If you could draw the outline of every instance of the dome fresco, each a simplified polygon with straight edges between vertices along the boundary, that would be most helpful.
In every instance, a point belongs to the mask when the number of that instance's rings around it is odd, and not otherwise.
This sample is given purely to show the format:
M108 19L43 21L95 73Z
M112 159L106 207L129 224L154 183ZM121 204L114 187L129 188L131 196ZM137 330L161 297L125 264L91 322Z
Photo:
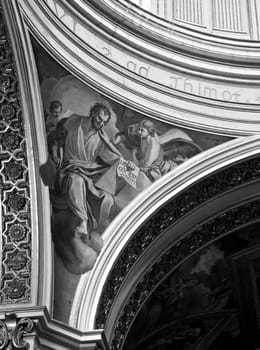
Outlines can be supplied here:
M61 258L65 266L71 273L80 274L91 270L102 247L102 234L116 215L144 190L157 180L197 154L231 139L220 135L213 135L178 127L173 124L166 124L136 112L117 103L97 93L68 73L45 52L35 44L35 51L40 77L49 77L40 81L43 102L45 109L46 138L48 146L48 161L41 166L41 173L44 183L49 187L51 203L53 208L52 231L57 253ZM108 109L109 119L102 127L102 135L95 123L96 117L91 114L94 106ZM80 196L76 187L70 190L69 184L75 177L79 173L79 179L88 182L82 184L83 197L82 210L72 198ZM84 145L88 137L84 133L99 136L86 149ZM83 162L93 167L94 171L93 175L82 168ZM56 115L53 109L52 104L56 102L60 106ZM85 253L81 246L89 248ZM49 81L54 83L51 90ZM85 123L92 119L90 126ZM81 210L88 215L80 214ZM85 228L80 224L83 220ZM81 236L77 237L79 229ZM76 236L79 242L74 242ZM107 199L100 199L108 195ZM90 236L94 235L93 242ZM45 92L46 86L49 94ZM69 195L70 191L75 194ZM47 102L44 97L48 98Z

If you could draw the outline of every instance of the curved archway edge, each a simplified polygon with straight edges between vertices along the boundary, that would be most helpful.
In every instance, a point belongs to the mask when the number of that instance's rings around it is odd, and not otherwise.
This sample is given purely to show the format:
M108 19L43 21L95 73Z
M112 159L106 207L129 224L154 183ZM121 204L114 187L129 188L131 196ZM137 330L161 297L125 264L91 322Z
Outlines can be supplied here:
M174 173L170 173L157 182L157 186L152 186L133 202L114 221L105 233L106 240L104 249L92 272L82 276L76 293L70 321L72 325L82 329L94 329L96 317L98 317L98 327L103 325L109 313L114 297L128 272L138 258L154 239L170 225L180 217L188 213L193 209L217 195L232 188L240 185L248 181L252 181L260 176L258 153L260 144L258 137L249 137L251 138L238 139L222 145L193 158L181 167ZM137 237L148 235L149 243L142 245ZM203 195L197 198L197 194L204 188ZM153 230L154 225L158 229L155 234ZM134 257L129 253L134 251Z

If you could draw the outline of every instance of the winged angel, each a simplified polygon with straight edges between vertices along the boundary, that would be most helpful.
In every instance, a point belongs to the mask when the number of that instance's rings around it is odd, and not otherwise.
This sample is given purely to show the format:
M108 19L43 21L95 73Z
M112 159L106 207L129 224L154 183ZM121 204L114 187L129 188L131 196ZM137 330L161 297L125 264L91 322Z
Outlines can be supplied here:
M137 166L140 170L138 174L135 186L126 185L116 196L116 204L122 209L129 201L135 197L137 193L145 189L153 182L175 168L189 158L203 150L183 131L177 128L172 128L161 134L159 134L155 124L149 120L142 120L140 123L129 125L126 132L117 134L113 141L124 155L127 159L131 159Z

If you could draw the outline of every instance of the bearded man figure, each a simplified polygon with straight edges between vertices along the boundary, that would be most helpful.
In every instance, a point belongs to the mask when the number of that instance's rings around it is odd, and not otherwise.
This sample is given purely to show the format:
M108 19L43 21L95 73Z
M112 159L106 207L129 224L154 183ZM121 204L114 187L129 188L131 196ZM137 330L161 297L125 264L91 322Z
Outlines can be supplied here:
M64 162L60 172L60 187L67 204L67 209L54 212L54 219L53 226L55 246L65 265L72 273L83 273L91 269L102 247L102 239L100 235L107 225L111 209L114 204L114 200L113 195L103 189L98 188L96 185L97 180L122 156L109 139L103 128L110 120L111 114L109 110L104 104L97 103L91 108L89 117L85 117L76 115L70 117L66 123L67 134L64 149Z

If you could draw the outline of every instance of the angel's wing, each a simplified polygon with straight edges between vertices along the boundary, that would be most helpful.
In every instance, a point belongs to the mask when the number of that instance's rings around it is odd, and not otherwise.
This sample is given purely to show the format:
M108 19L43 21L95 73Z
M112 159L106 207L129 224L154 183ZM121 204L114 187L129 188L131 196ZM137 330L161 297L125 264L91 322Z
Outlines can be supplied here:
M177 128L173 128L169 130L168 130L164 133L159 136L160 143L163 145L164 144L170 141L178 139L183 139L188 141L192 141L192 139L183 131Z
M189 158L198 153L202 151L201 147L194 142L186 132L176 128L174 128L167 131L163 134L159 136L160 143L161 143L164 150L164 157L174 160L176 157L180 156L184 158Z

